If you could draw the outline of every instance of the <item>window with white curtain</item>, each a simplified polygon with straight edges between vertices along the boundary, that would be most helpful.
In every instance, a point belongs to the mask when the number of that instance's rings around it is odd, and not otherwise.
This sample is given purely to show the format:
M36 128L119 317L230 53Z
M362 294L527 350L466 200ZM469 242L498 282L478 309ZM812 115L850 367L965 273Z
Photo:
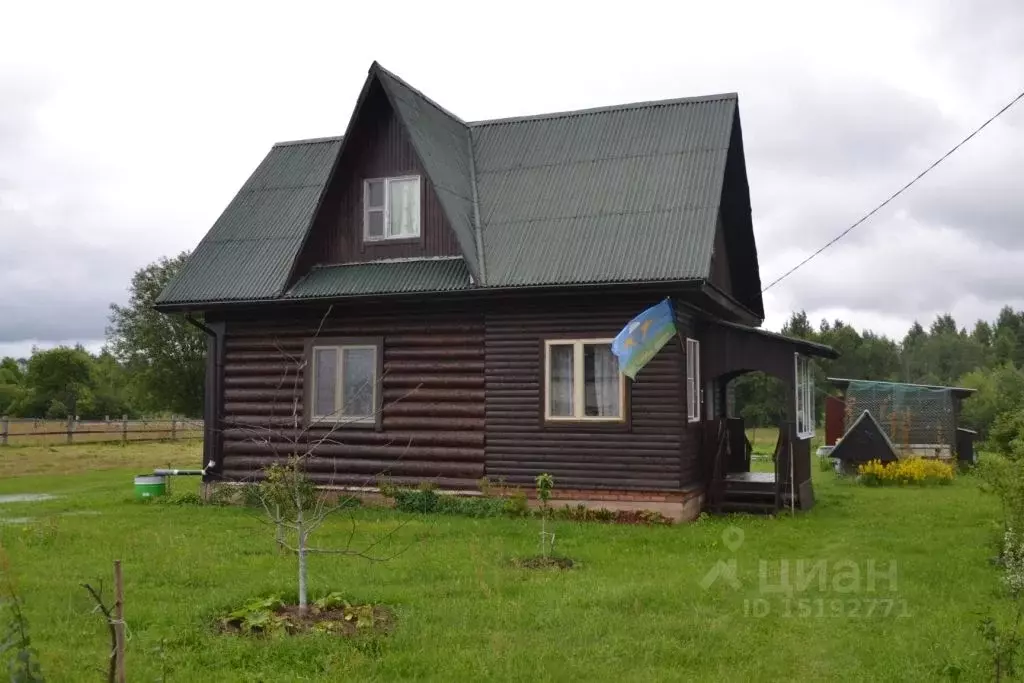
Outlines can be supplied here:
M814 383L813 373L810 358L796 353L795 358L795 407L797 435L800 439L808 439L813 437L815 433L815 416Z
M617 357L612 353L610 339L594 340L550 340L545 342L545 418L550 421L620 421L624 419L625 377L619 370Z
M378 346L374 344L327 343L311 345L309 353L309 376L311 380L311 387L307 398L310 421L339 423L372 424L376 422L378 388Z
M364 182L364 238L368 241L395 239L415 238L420 236L420 179L417 175L391 178L369 179Z
M700 356L700 344L696 339L686 338L686 345L687 413L689 422L695 422L700 421L701 417L700 411L701 403Z

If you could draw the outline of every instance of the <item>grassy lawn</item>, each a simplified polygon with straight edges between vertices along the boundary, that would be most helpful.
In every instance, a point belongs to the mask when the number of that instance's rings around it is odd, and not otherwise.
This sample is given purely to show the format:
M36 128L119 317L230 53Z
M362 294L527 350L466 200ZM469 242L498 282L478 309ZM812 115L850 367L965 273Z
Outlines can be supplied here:
M40 651L47 681L101 680L108 650L107 632L80 583L110 584L112 559L124 560L129 680L159 680L166 665L168 681L381 681L404 680L459 681L728 681L933 681L947 663L963 668L963 680L987 679L978 624L983 614L1006 608L998 593L998 574L988 561L996 501L980 493L969 475L946 487L923 489L863 488L816 471L819 506L809 514L773 519L734 517L660 528L557 522L559 550L582 564L572 571L528 571L508 567L507 559L536 552L539 527L531 520L413 517L388 510L358 510L359 536L372 538L411 518L394 537L394 547L412 546L387 564L321 555L310 560L313 592L344 591L355 601L383 602L396 608L399 623L377 657L331 635L257 640L216 634L212 626L216 614L260 594L294 591L294 561L275 552L271 531L246 509L140 504L131 501L132 475L169 463L192 468L201 461L198 445L145 445L7 449L0 451L0 495L33 492L55 494L49 501L0 504L0 536L25 604L35 647ZM790 598L761 589L758 563L764 561L773 588L786 561L795 584L798 560L826 562L825 587L816 580ZM735 559L737 587L722 578L706 590L700 583L717 562ZM349 534L347 516L320 533L318 545L328 546ZM895 561L897 580L881 579L868 591L869 562L883 572ZM174 483L180 492L196 482Z

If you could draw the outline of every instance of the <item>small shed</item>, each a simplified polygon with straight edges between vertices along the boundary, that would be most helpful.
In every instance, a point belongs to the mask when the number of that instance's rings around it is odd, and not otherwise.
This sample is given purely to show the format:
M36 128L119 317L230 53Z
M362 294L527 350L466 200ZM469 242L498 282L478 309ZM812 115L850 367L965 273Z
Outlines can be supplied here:
M877 459L884 464L896 461L899 457L896 448L872 414L866 410L861 413L831 452L830 457L839 461L845 471L855 470L857 465Z
M832 445L849 430L865 411L869 412L893 445L904 456L936 457L943 459L956 458L963 445L963 437L958 438L962 402L976 391L968 388L839 378L828 378L842 393L838 399L826 401L826 443Z

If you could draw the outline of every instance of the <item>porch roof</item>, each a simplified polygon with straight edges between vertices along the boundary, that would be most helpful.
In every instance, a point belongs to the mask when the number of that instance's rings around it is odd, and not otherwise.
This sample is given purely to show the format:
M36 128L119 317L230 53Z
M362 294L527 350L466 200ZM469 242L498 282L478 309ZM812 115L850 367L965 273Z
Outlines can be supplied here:
M808 355L831 359L839 358L839 353L830 346L784 335L770 331L721 320L714 320L713 324L719 326L761 337L790 345L797 351Z

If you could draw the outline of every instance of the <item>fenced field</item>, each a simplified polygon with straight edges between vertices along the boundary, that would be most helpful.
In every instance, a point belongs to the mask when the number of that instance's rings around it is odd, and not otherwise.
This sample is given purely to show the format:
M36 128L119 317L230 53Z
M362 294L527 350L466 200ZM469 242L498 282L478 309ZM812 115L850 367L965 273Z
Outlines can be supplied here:
M991 680L990 659L978 626L987 615L1009 624L1013 614L992 559L1000 532L998 499L981 491L973 474L941 487L865 487L814 468L818 506L808 513L767 518L734 515L682 525L645 527L554 521L558 551L579 562L572 570L523 570L508 560L537 552L538 520L424 515L370 507L340 516L317 532L316 545L337 548L355 533L360 542L388 536L384 563L330 554L310 558L310 588L315 595L338 590L354 602L382 603L397 611L395 630L378 641L349 641L330 634L257 638L219 633L216 617L259 596L295 593L296 559L275 548L273 531L253 509L196 504L196 477L175 478L170 501L146 504L132 500L132 476L156 467L197 467L201 460L201 441L145 444L88 444L0 449L0 556L1 569L17 588L46 681L100 680L110 652L109 629L81 584L110 586L112 560L123 562L128 681L368 681L884 681Z
M202 439L203 421L177 418L141 419L130 420L125 418L101 420L54 420L1 417L0 422L0 446L42 446L64 444L109 442L131 442Z

